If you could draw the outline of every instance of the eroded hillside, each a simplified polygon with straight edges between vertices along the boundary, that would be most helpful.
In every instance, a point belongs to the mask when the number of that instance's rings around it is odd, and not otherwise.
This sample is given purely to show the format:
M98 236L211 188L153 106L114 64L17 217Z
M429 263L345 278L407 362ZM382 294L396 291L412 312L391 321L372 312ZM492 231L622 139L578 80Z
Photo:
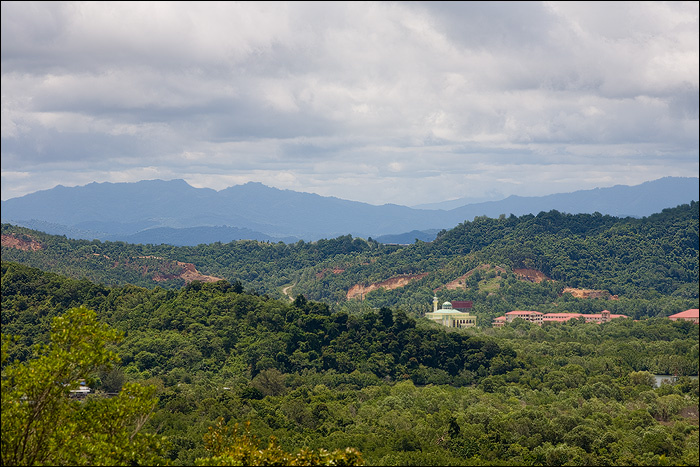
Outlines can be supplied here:
M149 256L121 256L116 259L104 254L96 253L87 254L88 260L97 261L112 269L124 268L136 272L142 277L158 283L169 281L183 281L188 284L194 281L209 282L215 282L221 280L221 278L200 273L194 264L180 261L169 260L163 257ZM1 247L23 251L35 252L45 249L45 245L38 239L28 234L1 234Z

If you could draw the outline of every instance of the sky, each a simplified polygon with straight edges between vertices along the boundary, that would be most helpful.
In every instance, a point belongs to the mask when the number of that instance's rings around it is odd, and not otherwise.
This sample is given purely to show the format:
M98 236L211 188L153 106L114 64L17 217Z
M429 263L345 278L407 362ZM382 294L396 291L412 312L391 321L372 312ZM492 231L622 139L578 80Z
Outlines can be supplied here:
M477 202L515 195L536 196L618 185L634 185L667 176L699 176L699 47L698 2L66 2L1 2L1 200L60 186L79 186L94 182L185 179L190 185L218 190L252 181L269 186L380 205L389 203L411 206L462 198Z

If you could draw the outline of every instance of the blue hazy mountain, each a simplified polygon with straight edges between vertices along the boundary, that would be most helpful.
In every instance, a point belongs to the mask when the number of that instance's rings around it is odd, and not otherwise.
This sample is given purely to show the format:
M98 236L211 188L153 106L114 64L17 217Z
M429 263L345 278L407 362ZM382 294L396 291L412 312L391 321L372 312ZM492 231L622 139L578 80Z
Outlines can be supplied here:
M667 177L633 186L618 186L536 197L511 196L502 200L470 204L447 210L419 209L390 204L380 206L313 194L279 189L252 182L218 191L192 187L183 180L151 180L132 183L96 183L75 187L60 186L3 201L1 212L2 221L72 238L119 240L137 243L192 245L245 238L267 241L289 242L299 239L310 241L350 234L354 236L399 240L432 239L437 230L451 228L476 216L520 215L553 210L572 214L597 212L620 217L644 217L668 208L698 200L699 185L697 177Z
M517 215L534 214L555 209L561 212L574 214L598 212L618 217L645 217L668 208L698 200L700 187L698 177L667 177L633 186L618 185L607 188L600 188L536 197L511 196L503 200L466 205L449 211L454 214L463 216L467 219L471 219L475 216L483 215L494 217L504 213Z
M391 244L400 244L404 245L413 243L417 240L429 242L435 239L440 230L435 229L421 231L417 230L400 234L394 234L382 235L373 239L380 243Z

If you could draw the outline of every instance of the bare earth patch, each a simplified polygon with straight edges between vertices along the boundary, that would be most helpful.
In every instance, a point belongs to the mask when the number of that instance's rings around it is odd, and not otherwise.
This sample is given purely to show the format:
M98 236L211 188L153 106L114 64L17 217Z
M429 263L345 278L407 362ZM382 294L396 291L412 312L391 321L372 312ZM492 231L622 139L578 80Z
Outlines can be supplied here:
M580 289L567 287L563 289L562 293L569 293L573 296L577 298L596 298L611 299L615 300L619 297L616 295L611 295L607 290Z
M499 272L504 273L507 271L499 266L492 266L489 264L482 264L473 269L469 271L465 274L439 288L435 289L436 293L440 289L453 290L466 287L466 279L473 275L475 271L482 270L487 270L494 269Z
M38 241L28 236L22 236L23 238L18 237L13 234L8 235L1 235L1 245L5 247L17 249L25 251L35 251L43 249L42 244Z
M345 269L337 267L330 269L328 268L324 269L318 273L316 273L316 278L318 279L322 279L326 274L329 271L334 274L339 274L345 271Z
M541 281L552 280L540 271L532 269L513 269L514 273L522 280L526 280L531 282L538 283L543 282Z
M617 300L619 296L615 295L612 295L606 290L582 289L578 288L567 287L563 289L562 294L568 293L577 298L597 298ZM514 273L522 280L530 281L535 283L539 283L543 281L552 280L543 273L537 270L531 269L513 269Z
M366 286L358 284L352 287L347 293L346 297L348 300L356 298L360 298L371 291L381 288L391 290L402 287L413 281L424 277L428 275L428 273L423 273L419 274L409 274L393 277L389 279Z
M223 279L213 276L203 275L196 269L195 264L176 261L172 262L163 260L164 258L152 256L141 256L134 259L156 259L165 261L161 269L169 271L155 271L152 277L154 281L159 282L175 279L181 279L188 283L193 281L210 282L216 282ZM14 234L4 235L1 235L1 243L3 247L19 249L25 251L33 251L42 250L44 247L39 241L27 235L18 236ZM141 270L144 275L149 272L149 266L138 265L138 261L127 261L122 265L134 269ZM93 253L94 256L101 256L107 259L111 259L107 256ZM117 267L121 264L116 261L112 267Z
M196 268L194 264L175 261L174 263L178 265L182 270L177 274L164 274L158 273L154 274L153 279L157 282L179 278L184 280L188 284L193 281L210 282L216 282L222 280L221 278L201 274Z

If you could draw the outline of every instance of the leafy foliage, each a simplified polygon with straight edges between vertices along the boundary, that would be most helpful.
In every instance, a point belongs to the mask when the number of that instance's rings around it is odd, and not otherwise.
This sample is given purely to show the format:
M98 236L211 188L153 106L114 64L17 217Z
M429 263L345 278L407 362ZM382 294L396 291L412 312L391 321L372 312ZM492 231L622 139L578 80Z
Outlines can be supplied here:
M411 245L387 245L346 235L338 238L292 244L246 241L183 247L164 245L130 245L120 242L72 240L3 224L3 235L25 236L42 244L42 249L25 251L2 246L3 259L109 285L128 283L148 287L178 288L185 284L182 278L163 280L179 262L193 263L202 273L218 277L274 298L303 294L307 299L325 302L334 309L352 310L357 306L346 298L350 288L358 284L365 285L408 274L427 274L420 279L394 290L378 289L363 296L367 307L400 306L415 316L429 303L435 291L486 263L502 269L496 278L473 274L464 286L449 292L452 299L473 300L481 313L500 312L520 306L541 306L558 300L564 286L606 290L632 303L623 305L635 308L640 300L646 308L656 308L660 296L692 303L698 302L699 260L698 232L699 214L698 202L691 202L642 219L613 217L597 214L567 214L554 211L495 219L478 217L439 234L434 242L417 242ZM536 268L555 281L541 284L525 284L515 279L514 270L520 268ZM658 316L661 310L643 310L640 315L613 309L636 318ZM493 269L482 274L497 274Z
M210 431L204 437L206 449L211 453L211 457L197 459L195 464L205 466L220 465L224 466L231 465L253 466L270 465L293 466L353 466L364 465L360 454L357 450L350 448L329 452L323 449L316 451L304 448L293 454L285 452L278 444L274 437L270 438L268 446L261 449L261 442L251 433L249 423L244 428L244 433L239 433L238 423L231 430L223 423L223 419L220 418L215 428L210 427Z
M102 392L138 383L157 388L158 403L135 439L145 432L166 436L163 458L174 465L208 464L250 462L361 462L377 465L698 465L698 334L696 324L666 320L667 315L698 306L698 203L692 203L642 219L556 213L494 219L478 218L441 233L434 242L392 247L346 236L312 243L278 244L244 241L187 248L74 241L29 231L21 233L41 241L45 248L34 253L3 249L2 276L2 331L18 336L11 347L3 346L3 457L5 452L5 383L8 369L30 366L35 345L49 346L52 319L80 306L94 309L99 320L125 336L108 351L121 355L121 364L109 370L93 366L87 375ZM492 317L514 309L592 313L603 308L641 320L615 320L595 326L576 320L539 326L518 319L501 329L489 328ZM449 293L452 300L473 300L480 328L448 331L421 317L435 294ZM227 278L217 283L151 282L150 268L169 260L192 262L204 273ZM350 286L378 282L396 275L426 273L402 288L369 291L362 301L344 298ZM619 294L619 298L583 299L562 292L564 286L591 287ZM71 405L81 417L111 411L98 405L115 399L91 399ZM521 280L515 270L534 267L556 280L537 283ZM94 254L109 256L112 262L91 268L93 276L80 273ZM127 274L120 268L140 258L154 263ZM656 386L655 374L678 375L676 383ZM76 280L19 264L35 262L44 269L75 274ZM444 285L459 278L462 285L445 293ZM20 234L16 227L3 225L3 234ZM105 447L98 438L85 439L85 444ZM138 419L125 417L125 426L138 427ZM75 423L99 435L101 427ZM113 463L133 462L124 452Z
M126 384L119 395L113 398L89 398L84 402L72 399L70 391L78 386L79 380L90 378L94 371L116 359L115 351L107 349L107 343L117 339L118 332L96 321L94 312L83 308L75 308L53 320L50 344L38 349L36 357L23 363L7 361L10 339L3 334L2 357L2 465L115 465L135 462L151 464L162 463L160 455L162 439L140 432L156 403L154 396L155 389L132 383Z

